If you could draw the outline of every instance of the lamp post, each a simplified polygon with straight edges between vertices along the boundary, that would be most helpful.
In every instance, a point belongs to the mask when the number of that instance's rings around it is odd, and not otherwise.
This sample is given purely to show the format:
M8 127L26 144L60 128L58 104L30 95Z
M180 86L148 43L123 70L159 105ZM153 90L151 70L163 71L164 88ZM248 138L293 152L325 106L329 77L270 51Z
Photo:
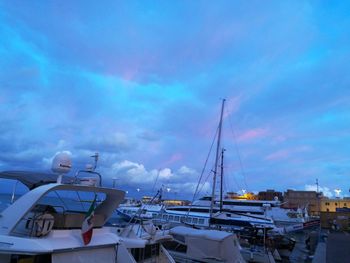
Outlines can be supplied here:
M340 188L339 190L338 188L333 191L336 193L336 197L339 198L340 193L342 192Z

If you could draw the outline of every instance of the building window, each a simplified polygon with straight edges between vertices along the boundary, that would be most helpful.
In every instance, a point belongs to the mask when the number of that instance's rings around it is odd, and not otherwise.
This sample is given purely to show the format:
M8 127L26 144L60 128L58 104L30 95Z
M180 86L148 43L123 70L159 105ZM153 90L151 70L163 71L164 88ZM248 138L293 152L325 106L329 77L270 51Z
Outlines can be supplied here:
M329 209L327 207L326 211L329 212Z
M347 207L347 203L344 203L344 207Z
M339 204L335 203L335 207L336 206Z

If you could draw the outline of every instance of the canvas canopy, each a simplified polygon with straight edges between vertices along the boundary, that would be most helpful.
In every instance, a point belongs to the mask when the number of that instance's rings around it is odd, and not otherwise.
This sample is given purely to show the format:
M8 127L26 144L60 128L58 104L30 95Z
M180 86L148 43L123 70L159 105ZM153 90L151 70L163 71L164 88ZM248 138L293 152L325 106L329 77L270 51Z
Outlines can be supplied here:
M234 234L222 231L212 230L200 230L181 226L171 228L170 233L174 238L179 240L180 242L184 242L187 247L187 251L186 253L188 256L199 260L204 259L214 259L232 263L233 262L244 262L241 256L239 249L239 244L237 239Z
M115 263L116 251L114 247L105 247L107 248L90 249L88 250L70 251L62 253L53 253L52 256L52 263L64 263L68 262L85 263L93 263L98 262L111 263Z
M57 175L48 173L41 173L29 171L2 171L4 172L0 172L0 178L8 179L17 180L19 181L25 185L31 190L41 185L52 183L56 183L57 179ZM64 176L63 178L63 182L65 183L69 183L73 182L74 178L68 176Z

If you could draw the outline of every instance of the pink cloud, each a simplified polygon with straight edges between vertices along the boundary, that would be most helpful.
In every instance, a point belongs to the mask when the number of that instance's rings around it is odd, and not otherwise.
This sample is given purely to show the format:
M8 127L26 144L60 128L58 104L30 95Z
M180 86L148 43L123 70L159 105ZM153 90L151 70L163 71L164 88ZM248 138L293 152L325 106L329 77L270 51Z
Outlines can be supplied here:
M268 160L277 160L286 158L290 155L290 151L286 150L281 150L277 151L269 155L264 159Z
M247 141L252 140L258 138L264 137L268 132L268 130L264 128L259 128L255 129L249 130L240 135L238 138L239 141Z
M287 158L292 155L295 154L293 155L303 152L308 152L312 151L312 149L311 147L306 145L302 145L293 149L288 149L279 150L269 155L264 159L269 160L278 160Z
M163 167L169 166L169 165L174 163L182 159L183 157L181 153L176 153L174 154L167 160L163 163Z

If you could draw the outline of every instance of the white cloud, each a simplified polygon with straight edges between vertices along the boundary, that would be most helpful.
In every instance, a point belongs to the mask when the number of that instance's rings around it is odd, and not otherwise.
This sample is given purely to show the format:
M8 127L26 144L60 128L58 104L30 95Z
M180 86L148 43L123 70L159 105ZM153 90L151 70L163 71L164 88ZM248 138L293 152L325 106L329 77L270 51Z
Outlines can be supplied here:
M196 174L196 171L195 170L190 168L186 166L183 166L179 168L178 171L179 174Z
M143 164L138 163L127 160L122 161L113 163L110 170L104 166L104 174L110 178L109 182L112 182L112 178L118 178L118 184L125 186L151 190L155 185L155 188L159 188L163 186L171 189L170 193L178 193L180 198L181 194L193 194L196 188L198 178L196 170L190 168L185 166L180 167L175 173L169 168L147 170ZM210 187L210 183L205 183L201 186L202 192L207 192Z
M318 189L318 191L323 193L324 196L329 197L329 198L334 197L334 194L331 189L327 187L323 187L319 186ZM317 186L315 185L305 185L305 190L308 191L317 191Z

